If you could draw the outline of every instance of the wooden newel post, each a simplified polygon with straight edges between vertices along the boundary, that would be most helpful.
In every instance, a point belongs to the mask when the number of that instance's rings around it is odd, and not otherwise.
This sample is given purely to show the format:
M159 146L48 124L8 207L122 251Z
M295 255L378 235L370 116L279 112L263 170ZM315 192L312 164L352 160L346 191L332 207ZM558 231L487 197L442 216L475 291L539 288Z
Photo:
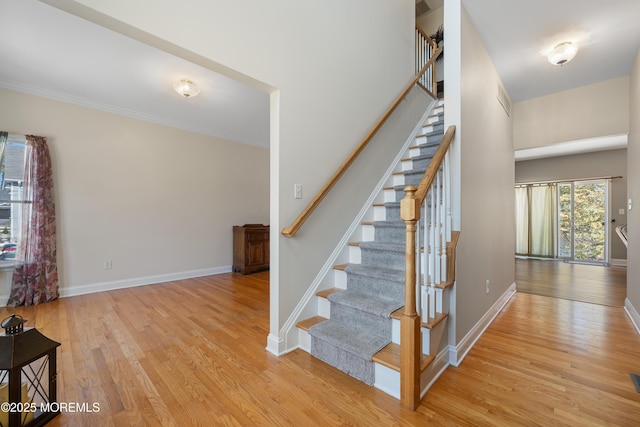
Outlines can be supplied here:
M405 305L401 320L400 385L401 405L414 411L420 403L420 380L421 350L420 319L416 310L416 224L420 216L420 203L416 196L417 187L410 185L405 188L405 196L400 203L400 215L406 226L406 252L405 279Z

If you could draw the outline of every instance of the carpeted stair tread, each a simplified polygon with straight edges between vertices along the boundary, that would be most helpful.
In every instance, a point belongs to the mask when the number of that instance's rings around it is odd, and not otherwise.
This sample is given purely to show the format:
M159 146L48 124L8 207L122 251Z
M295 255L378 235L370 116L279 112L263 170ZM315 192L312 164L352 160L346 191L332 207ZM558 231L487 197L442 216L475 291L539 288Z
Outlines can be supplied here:
M364 242L360 242L359 245L360 248L366 250L366 249L383 251L398 252L405 252L406 245L390 242L368 241Z
M395 220L375 221L373 225L374 227L374 236L376 241L383 241L396 243L405 246L406 244L406 224L400 219Z
M382 298L378 296L369 295L359 292L349 291L348 289L342 292L330 295L328 298L331 302L359 310L360 311L385 318L390 318L390 314L396 310L404 304L403 301L395 301L390 299Z
M422 160L429 160L433 159L435 153L431 153L427 154L422 154L417 156L411 157L408 160L415 162ZM438 144L433 144L436 145L440 145Z
M380 220L376 221L373 221L372 225L375 227L394 227L405 228L405 223L401 220Z
M395 281L399 283L404 284L405 279L404 274L404 270L390 269L386 268L369 266L365 266L358 264L351 264L344 270L348 273L378 278L383 279L389 281Z
M434 130L430 132L426 132L422 134L424 136L431 137L435 136L444 135L444 130L442 129L443 130L437 129L439 130ZM430 125L434 127L438 125L438 123L434 123Z
M339 347L365 360L370 361L373 355L389 344L390 340L379 336L369 334L365 331L349 328L338 322L330 320L311 326L308 331L311 336L328 344Z

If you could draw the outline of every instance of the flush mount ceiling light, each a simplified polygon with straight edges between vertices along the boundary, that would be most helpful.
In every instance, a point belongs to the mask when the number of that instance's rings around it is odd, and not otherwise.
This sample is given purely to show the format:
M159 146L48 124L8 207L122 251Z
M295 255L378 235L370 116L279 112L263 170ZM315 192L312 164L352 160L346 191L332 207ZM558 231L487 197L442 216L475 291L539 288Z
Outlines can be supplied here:
M576 45L571 42L564 42L555 46L548 55L548 59L551 64L556 65L563 65L568 62L574 58L576 54L578 49Z
M191 81L186 79L183 79L173 84L173 88L182 96L186 98L194 97L200 93L200 89L198 88L196 84Z

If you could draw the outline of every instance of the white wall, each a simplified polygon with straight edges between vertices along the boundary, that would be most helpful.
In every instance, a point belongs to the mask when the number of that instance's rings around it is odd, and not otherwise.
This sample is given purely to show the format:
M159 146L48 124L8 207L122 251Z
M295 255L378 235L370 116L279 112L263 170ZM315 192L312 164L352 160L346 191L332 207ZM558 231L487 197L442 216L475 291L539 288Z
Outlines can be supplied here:
M639 50L630 77L630 106L629 135L627 153L627 165L628 173L627 192L628 196L633 202L633 208L628 211L629 236L628 259L634 261L640 259L640 172L639 166L640 162L640 52ZM627 272L627 298L636 310L640 310L640 265L636 262L629 262Z
M416 18L416 24L428 35L434 34L437 30L440 25L443 25L443 21L444 7L440 7L442 8L435 9Z
M597 83L520 102L513 103L514 150L550 145L575 140L623 134L627 134L629 127L629 76L623 76L618 78Z
M306 225L297 237L290 239L279 237L277 231L289 224L373 125L413 76L414 4L411 0L329 0L317 3L282 0L237 2L232 0L201 1L193 0L140 0L134 3L127 0L68 0L52 3L104 24L137 29L149 36L172 43L176 51L195 54L218 64L220 69L240 78L246 77L272 88L271 149L271 224L272 228L270 350L277 353L283 340L280 332L284 323L345 230L340 230L348 221L343 218L330 218L336 226L328 230ZM303 185L303 200L292 198L295 183ZM346 201L345 212L353 211L357 198ZM311 220L311 224L329 213L321 210ZM354 195L359 195L360 189L354 189Z
M461 203L460 212L460 228L461 234L457 252L455 342L459 344L515 281L514 245L515 239L514 208L514 159L512 141L512 120L505 112L497 99L498 86L502 83L478 34L466 11L462 6L460 21L460 42L461 46L460 69L458 148L460 152ZM449 74L445 76L445 95L447 115L457 106L455 102L449 103ZM445 26L451 38L451 30L448 26L451 21L447 16L447 4L445 4ZM445 58L445 72L449 65L448 54ZM484 288L488 279L490 292L486 293Z
M0 129L18 134L34 134L47 137L53 165L57 219L60 289L63 296L176 278L230 271L232 260L232 226L247 223L269 223L269 150L217 139L138 120L8 90L0 89ZM113 267L109 271L103 268L104 259L111 259ZM0 289L0 299L9 289Z

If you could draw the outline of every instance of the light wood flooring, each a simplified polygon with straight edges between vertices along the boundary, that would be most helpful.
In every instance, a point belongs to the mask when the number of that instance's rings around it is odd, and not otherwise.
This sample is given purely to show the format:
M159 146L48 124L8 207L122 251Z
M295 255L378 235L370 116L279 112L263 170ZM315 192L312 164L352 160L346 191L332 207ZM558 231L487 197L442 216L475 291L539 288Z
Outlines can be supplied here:
M248 276L226 274L61 299L54 302L15 310L44 334L62 343L58 350L58 397L59 402L100 403L100 412L90 413L65 412L53 420L49 426L357 426L528 426L539 425L598 426L602 425L637 426L640 419L640 395L635 390L627 373L640 371L640 339L622 309L521 293L515 295L469 353L459 368L449 368L427 395L415 413L401 408L397 400L340 372L300 350L276 358L265 350L269 316L268 272ZM2 319L14 309L0 308Z
M600 265L566 263L562 261L548 260L516 259L516 282L518 291L535 294L617 307L623 307L626 296L626 266L612 266L608 267Z

